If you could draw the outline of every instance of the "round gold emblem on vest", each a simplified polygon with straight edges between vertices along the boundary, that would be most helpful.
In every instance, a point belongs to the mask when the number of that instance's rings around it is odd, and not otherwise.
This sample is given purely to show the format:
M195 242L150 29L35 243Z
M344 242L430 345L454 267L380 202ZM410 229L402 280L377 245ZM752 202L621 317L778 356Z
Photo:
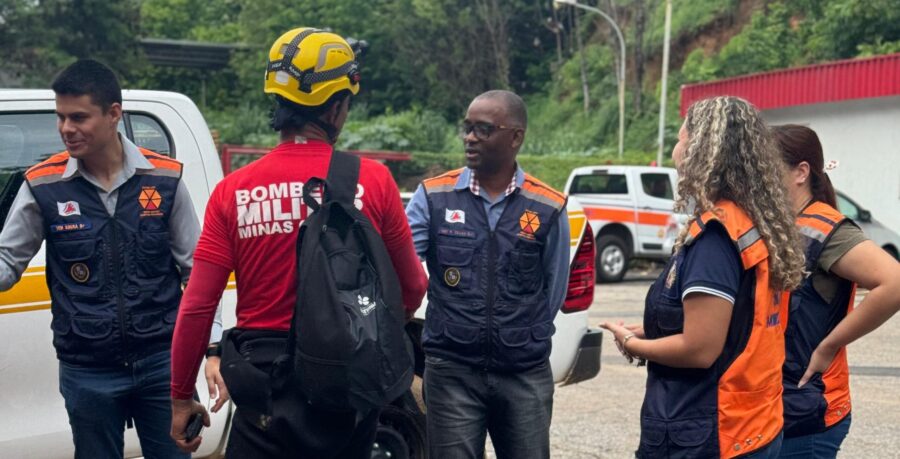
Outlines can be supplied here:
M445 284L451 287L454 287L458 285L461 279L461 275L459 269L454 267L450 267L445 270L444 277Z
M82 263L76 263L70 266L70 274L71 278L77 282L82 283L86 283L90 276L90 271L86 264Z

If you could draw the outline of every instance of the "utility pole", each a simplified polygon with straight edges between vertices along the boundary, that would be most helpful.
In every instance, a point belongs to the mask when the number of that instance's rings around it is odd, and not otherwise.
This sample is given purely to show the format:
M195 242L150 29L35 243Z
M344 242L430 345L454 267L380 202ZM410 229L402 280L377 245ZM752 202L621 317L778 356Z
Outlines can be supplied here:
M672 9L671 0L666 0L664 34L664 42L662 67L660 105L658 139L658 143L657 166L662 166L663 162L665 121L666 113L667 91L667 83L669 63L671 24L671 17Z

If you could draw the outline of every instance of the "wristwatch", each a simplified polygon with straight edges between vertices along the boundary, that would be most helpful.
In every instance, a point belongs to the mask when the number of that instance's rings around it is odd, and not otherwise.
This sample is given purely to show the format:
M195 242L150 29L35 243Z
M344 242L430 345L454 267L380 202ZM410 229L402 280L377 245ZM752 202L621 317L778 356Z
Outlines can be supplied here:
M221 357L221 348L218 341L214 343L210 343L206 350L205 354L207 358L212 357Z

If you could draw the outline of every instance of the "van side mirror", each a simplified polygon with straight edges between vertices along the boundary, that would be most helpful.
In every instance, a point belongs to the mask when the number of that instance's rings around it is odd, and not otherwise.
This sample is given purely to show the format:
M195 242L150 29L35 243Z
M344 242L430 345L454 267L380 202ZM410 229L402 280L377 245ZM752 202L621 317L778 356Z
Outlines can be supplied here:
M858 213L858 219L860 222L867 223L871 222L872 219L871 212L867 210L860 209Z

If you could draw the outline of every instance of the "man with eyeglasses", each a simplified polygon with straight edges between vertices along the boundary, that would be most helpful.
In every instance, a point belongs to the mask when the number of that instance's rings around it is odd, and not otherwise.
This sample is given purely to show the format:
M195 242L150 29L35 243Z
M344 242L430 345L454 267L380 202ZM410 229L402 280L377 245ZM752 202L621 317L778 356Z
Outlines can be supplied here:
M554 384L549 361L554 317L563 303L568 275L570 234L565 208L567 197L522 171L515 158L525 139L527 112L523 100L512 92L494 90L473 99L460 130L465 149L466 167L423 181L406 208L417 253L426 260L430 276L428 291L429 305L422 339L426 357L424 381L430 457L482 458L488 432L499 458L548 458Z

